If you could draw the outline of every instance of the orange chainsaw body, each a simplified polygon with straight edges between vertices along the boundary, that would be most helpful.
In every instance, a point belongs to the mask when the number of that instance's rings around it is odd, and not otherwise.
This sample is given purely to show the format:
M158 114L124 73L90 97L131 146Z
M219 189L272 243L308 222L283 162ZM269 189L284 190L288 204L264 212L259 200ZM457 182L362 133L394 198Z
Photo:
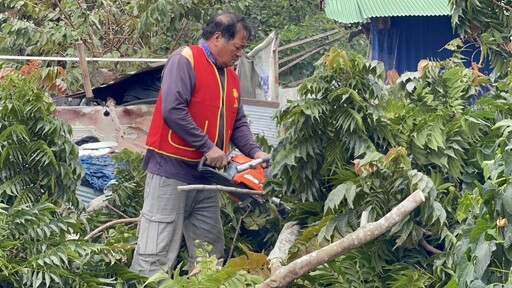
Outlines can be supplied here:
M230 157L228 163L222 172L210 167L204 165L206 157L202 158L198 166L198 170L204 175L210 179L215 183L223 186L253 190L264 194L263 183L266 178L265 170L261 167L261 163L270 161L270 158L262 159L252 159L242 154L237 154ZM234 192L227 192L228 196L237 203L243 206L255 200L258 202L264 202L263 197L258 195L251 195Z
M232 180L237 184L242 183L249 187L250 189L263 192L263 182L265 179L264 169L259 165L254 168L248 169L244 171L240 172L233 176ZM242 164L247 163L254 160L250 158L241 154L237 154L230 158L232 162Z

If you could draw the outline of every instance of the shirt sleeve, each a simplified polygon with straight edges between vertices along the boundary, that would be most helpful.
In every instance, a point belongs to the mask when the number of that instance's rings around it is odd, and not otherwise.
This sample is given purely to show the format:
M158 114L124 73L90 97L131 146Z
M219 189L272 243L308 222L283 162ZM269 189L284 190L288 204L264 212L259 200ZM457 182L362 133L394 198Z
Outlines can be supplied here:
M181 55L181 49L172 54L169 58L164 68L162 79L162 114L165 124L193 147L204 154L212 149L214 145L208 138L208 136L196 125L191 116L188 107L192 97L195 85L195 75L192 65L186 57Z
M250 128L242 103L240 102L237 113L235 123L233 129L232 135L230 140L235 147L242 153L250 158L254 158L254 154L262 150L256 142Z

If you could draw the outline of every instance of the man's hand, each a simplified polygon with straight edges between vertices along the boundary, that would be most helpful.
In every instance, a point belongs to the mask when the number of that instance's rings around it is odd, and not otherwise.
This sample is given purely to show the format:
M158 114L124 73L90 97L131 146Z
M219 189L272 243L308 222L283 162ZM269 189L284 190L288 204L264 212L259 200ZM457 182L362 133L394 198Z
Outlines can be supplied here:
M261 151L254 153L254 159L271 158L271 155L267 153ZM261 167L263 168L267 168L268 167L268 163L264 162L265 163L261 163Z
M227 165L227 158L225 154L222 150L215 146L210 150L210 151L205 154L205 156L207 159L206 164L212 167L219 168L221 168Z

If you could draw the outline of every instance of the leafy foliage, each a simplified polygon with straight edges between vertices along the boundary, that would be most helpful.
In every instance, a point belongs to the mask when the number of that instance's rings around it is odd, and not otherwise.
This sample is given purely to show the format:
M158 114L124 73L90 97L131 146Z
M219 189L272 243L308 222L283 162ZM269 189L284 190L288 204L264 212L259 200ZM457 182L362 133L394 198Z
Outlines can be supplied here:
M221 197L221 216L223 223L226 245L226 249L225 253L226 257L240 257L250 251L269 251L277 239L279 233L282 220L275 206L271 203L267 202L255 205L249 205L242 207L237 204L222 192ZM248 248L245 251L242 247ZM225 258L229 261L231 259Z
M297 220L305 227L290 255L290 259L334 241L356 229L363 211L369 212L369 220L374 221L417 188L428 194L428 201L384 236L305 275L296 282L297 287L396 287L478 287L510 284L512 203L510 131L512 72L510 65L510 1L452 0L455 27L469 40L476 41L501 76L489 78L461 65L459 56L443 62L421 62L417 73L406 74L386 85L383 64L331 49L318 65L314 75L300 87L301 99L288 105L277 114L277 121L283 129L281 140L272 153L275 178L266 185L269 195L279 197L290 209L287 220ZM34 66L4 76L0 84L0 195L3 205L0 210L0 282L3 287L92 287L142 283L142 277L128 271L129 255L135 240L133 227L117 226L88 241L80 238L118 214L109 210L86 214L76 210L74 190L82 172L76 160L76 148L69 140L70 128L50 116L54 106L44 94L62 71ZM75 56L74 43L81 39L92 56L164 57L172 48L196 40L200 25L212 11L228 7L239 11L247 7L261 7L251 12L262 23L261 36L279 28L284 44L335 28L316 12L315 1L236 2L228 1L121 1L119 6L103 1L90 2L8 1L0 3L1 18L0 51L16 54L51 54ZM227 240L239 237L233 244L235 257L219 271L215 266L216 260L204 254L203 272L195 278L179 276L180 266L173 277L161 275L147 282L165 281L169 285L223 285L237 287L259 283L264 273L264 253L275 240L281 220L273 205L246 208L235 206L229 199L223 206ZM114 187L108 203L131 217L135 216L141 204L143 174L138 166L141 159L123 151L118 158L125 168L119 175L125 180ZM288 76L294 81L312 71L306 66L297 66ZM69 80L77 82L78 69L67 69ZM298 12L283 8L287 5L301 7ZM118 70L134 69L120 64ZM70 202L72 206L60 205L60 201Z
M108 203L129 217L138 217L143 203L144 193L144 184L146 173L141 167L143 156L142 154L126 149L124 149L119 153L114 155L113 158L117 167L115 174L117 180L110 188L112 192L112 196L108 199Z
M71 203L76 206L78 203L74 193L83 172L81 166L76 160L78 156L78 149L70 139L71 133L71 127L60 119L55 118L51 114L55 107L51 100L40 87L43 81L41 81L51 68L40 68L32 63L20 71L12 70L0 79L0 184L0 196L3 203L9 206L15 206L24 204L37 203L45 197L55 203L61 201Z
M81 219L81 215L68 207L59 208L47 202L37 204L20 205L14 208L3 205L0 211L0 245L1 249L0 254L0 282L3 287L39 287L43 285L47 287L103 287L117 283L116 277L107 277L116 271L120 274L127 273L127 269L122 265L126 263L126 253L127 243L120 243L108 246L92 243L79 239L79 234L83 232L84 223Z
M91 224L86 222L92 218L81 210L74 192L83 173L83 169L78 160L78 149L71 139L71 127L51 114L55 106L47 95L46 89L50 88L52 83L45 80L51 73L49 68L41 68L34 62L19 71L10 69L0 80L0 150L2 155L0 159L0 248L0 287L103 287L142 280L140 275L128 271L127 264L131 243L120 228L110 231L108 240L95 243L84 239L85 234L90 233Z
M485 171L485 182L460 198L457 213L461 226L457 233L459 240L455 246L452 260L459 263L455 270L458 287L491 283L512 284L509 268L512 262L511 245L512 241L510 234L512 227L509 223L511 216L510 204L512 193L510 181L510 169L506 168L511 158L510 151L510 119L499 121L493 128L499 131L501 136L497 141L496 153L494 159L483 163ZM479 261L472 261L478 257Z
M386 91L384 85L384 68L382 63L375 62L367 63L361 55L349 59L345 52L333 48L326 56L313 77L309 79L298 90L304 98L290 103L277 114L276 118L279 125L286 123L282 138L273 153L275 157L273 168L282 182L276 181L276 190L293 195L297 193L302 200L318 201L325 197L323 178L332 176L338 168L346 167L346 162L355 155L360 155L366 151L376 150L375 143L383 148L391 146L390 125L382 120L383 109L377 104L383 102ZM300 192L294 187L301 187ZM376 139L374 144L371 139Z
M197 267L201 271L193 276L180 276L181 264L177 267L172 276L164 272L156 274L149 279L145 284L145 286L152 283L157 284L161 287L226 287L237 288L250 287L254 287L262 282L262 279L256 275L247 273L249 267L254 268L263 269L266 261L266 256L262 254L258 256L246 250L249 254L249 259L244 255L237 259L233 259L225 266L221 268L217 266L217 260L215 256L209 256L208 252L210 251L212 245L202 243L202 248L196 250L197 257Z
M418 72L404 74L388 86L384 84L383 68L380 63L366 61L358 56L333 49L323 57L313 76L300 86L301 100L289 103L275 117L283 132L273 154L275 177L266 187L268 192L289 202L292 209L287 220L297 220L306 226L291 252L291 259L343 237L358 228L360 216L366 210L370 222L380 218L416 189L421 189L429 200L376 242L376 248L371 244L361 247L305 276L297 282L303 285L364 287L368 286L439 287L446 285L469 286L508 282L509 264L507 235L509 204L507 173L508 145L510 138L510 76L496 82L472 69L465 68L457 58L439 62L420 61ZM312 206L310 200L319 203Z
M452 16L452 23L461 36L473 45L480 47L482 58L478 62L483 63L483 59L488 56L490 57L490 63L497 73L506 73L510 64L510 59L512 55L512 20L511 15L512 7L510 1L500 1L486 0L482 1L472 0L449 0L450 5L453 9Z
M226 1L211 1L205 2L195 0L183 1L159 1L153 0L144 2L127 0L119 1L114 5L108 1L81 2L77 1L38 1L34 0L20 1L2 1L0 8L3 13L0 19L4 29L2 48L20 47L19 54L45 54L56 55L64 53L70 56L75 56L74 46L76 41L82 41L92 56L143 56L152 53L163 56L168 54L170 45L178 47L195 37L200 27L193 23L204 23L205 19L213 12L222 8L243 9L247 2L242 2L237 5L231 5ZM168 39L175 39L175 43L170 43ZM62 47L67 47L68 51L62 51ZM184 36L178 32L186 32ZM184 27L191 24L190 28Z
M124 0L113 3L109 1L75 1L65 0L61 1L33 0L20 1L7 0L0 3L0 24L3 30L0 34L0 51L5 51L13 55L43 55L77 57L76 42L83 42L89 57L102 57L165 58L175 48L197 41L201 26L213 13L224 9L238 11L244 9L247 2L241 1L234 2L221 0L209 1L199 1L195 0L179 1L160 0L142 1ZM140 63L104 63L91 63L92 67L116 69L117 74L134 71L142 67ZM81 81L78 63L67 62L62 64L68 72L68 83L73 92L78 88Z
M316 1L290 1L286 0L274 1L228 1L224 0L204 1L193 0L179 1L161 0L141 1L125 0L112 2L104 0L83 2L76 1L7 0L0 3L0 24L2 28L0 35L0 51L9 55L38 55L77 57L76 41L83 42L89 57L117 58L121 57L138 58L166 58L175 48L197 42L203 25L210 16L219 11L227 10L242 13L247 16L256 27L256 32L248 46L253 47L260 43L274 30L280 30L281 43L289 43L304 39L339 27L326 17ZM289 83L310 76L313 71L313 64L327 48L323 48L282 75L282 83ZM147 65L131 62L97 62L89 61L89 70L100 68L113 69L117 75L137 70ZM58 64L66 68L68 74L67 83L73 93L82 88L79 64L67 61ZM339 40L337 44L348 50L363 52L366 42L360 37L349 44ZM283 51L282 58L313 47L318 44L310 44ZM283 17L283 11L287 11L287 17ZM17 64L5 62L11 66Z

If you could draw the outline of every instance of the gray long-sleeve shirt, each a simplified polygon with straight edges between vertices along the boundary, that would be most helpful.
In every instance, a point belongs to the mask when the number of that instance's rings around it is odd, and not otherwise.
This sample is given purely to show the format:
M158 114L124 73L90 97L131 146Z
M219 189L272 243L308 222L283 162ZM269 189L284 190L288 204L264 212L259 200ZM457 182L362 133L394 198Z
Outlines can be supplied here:
M199 127L194 124L188 109L188 105L192 97L196 80L193 68L188 59L181 55L181 49L172 54L165 65L162 80L162 113L165 124L195 148L204 154L212 149L214 145ZM143 169L151 173L191 184L198 183L206 184L211 182L197 171L198 162L184 160L159 153L148 148L143 163ZM249 126L241 101L240 102L230 142L242 153L252 158L256 152L262 151L255 141ZM222 149L221 143L224 138L224 131L219 131L219 140L217 146ZM217 69L220 77L225 78L225 69Z

